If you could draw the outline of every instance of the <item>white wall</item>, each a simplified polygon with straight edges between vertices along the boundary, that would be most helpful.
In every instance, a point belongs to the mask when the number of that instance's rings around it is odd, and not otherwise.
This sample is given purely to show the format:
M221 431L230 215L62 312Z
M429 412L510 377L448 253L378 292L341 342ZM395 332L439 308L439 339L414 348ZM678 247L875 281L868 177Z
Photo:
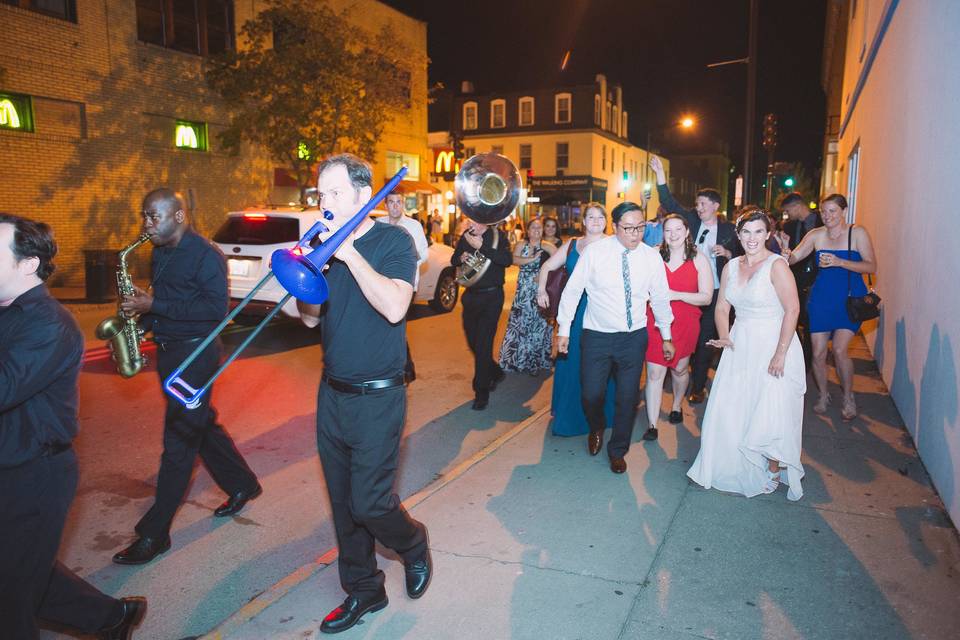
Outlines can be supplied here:
M860 0L849 30L843 94L843 118L852 113L840 140L840 186L847 185L848 156L858 141L861 146L857 219L871 233L879 262L877 289L884 301L881 321L863 327L887 385L927 468L955 523L960 523L960 430L957 371L960 366L960 187L960 60L956 37L960 30L960 2L949 0ZM893 15L858 100L853 91L862 74L884 13L891 10Z

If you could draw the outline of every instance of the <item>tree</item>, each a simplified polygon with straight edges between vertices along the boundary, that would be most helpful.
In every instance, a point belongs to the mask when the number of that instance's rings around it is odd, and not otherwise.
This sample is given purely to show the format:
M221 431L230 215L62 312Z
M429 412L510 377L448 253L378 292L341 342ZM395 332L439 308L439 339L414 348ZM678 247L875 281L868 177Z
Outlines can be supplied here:
M367 45L373 38L348 20L348 11L335 12L322 0L267 0L265 9L241 27L239 48L209 60L207 82L225 101L232 111L230 123L219 137L226 149L237 151L244 140L267 149L273 159L290 170L300 189L302 203L317 160L331 153L348 151L370 160L390 114L410 106L410 73L402 66L406 50L385 26L375 39L376 51Z

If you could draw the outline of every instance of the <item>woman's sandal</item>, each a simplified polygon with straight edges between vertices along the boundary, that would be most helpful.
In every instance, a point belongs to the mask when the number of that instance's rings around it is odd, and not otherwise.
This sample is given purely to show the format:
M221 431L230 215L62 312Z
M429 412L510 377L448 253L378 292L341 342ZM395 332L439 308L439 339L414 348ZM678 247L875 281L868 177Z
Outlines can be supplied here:
M769 470L769 466L764 468L765 476L765 481L761 491L767 494L774 493L777 489L780 483L780 469L774 472Z
M820 394L818 400L813 407L813 411L818 414L823 414L827 412L827 407L831 400L829 393L824 394Z
M844 398L841 413L842 421L849 422L853 420L857 417L857 408L855 400L852 396L848 398Z

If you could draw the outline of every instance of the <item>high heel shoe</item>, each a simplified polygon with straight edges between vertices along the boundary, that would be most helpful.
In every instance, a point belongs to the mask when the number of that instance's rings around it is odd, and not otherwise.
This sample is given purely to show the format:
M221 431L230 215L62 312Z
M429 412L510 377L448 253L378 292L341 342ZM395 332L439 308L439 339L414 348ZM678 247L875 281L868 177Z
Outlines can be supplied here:
M774 493L777 489L780 483L780 468L776 471L770 471L768 466L764 469L766 478L761 491L766 494Z
M813 411L818 414L823 414L827 412L827 407L831 400L829 393L824 393L819 396L818 400L813 407Z
M845 422L849 422L853 420L857 417L857 408L855 400L852 396L844 398L841 413L842 420Z

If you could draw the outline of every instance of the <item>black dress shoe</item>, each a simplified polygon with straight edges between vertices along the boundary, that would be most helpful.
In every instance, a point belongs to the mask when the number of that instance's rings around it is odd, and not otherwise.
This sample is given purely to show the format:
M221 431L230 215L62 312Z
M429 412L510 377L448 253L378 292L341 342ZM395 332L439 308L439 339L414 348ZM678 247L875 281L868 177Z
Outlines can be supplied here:
M505 372L501 369L498 368L498 372L491 381L489 385L489 390L494 391L499 384L505 380L506 376Z
M682 423L683 419L683 414L679 411L670 411L668 419L671 424L678 424Z
M221 517L230 516L240 512L247 502L256 498L262 494L262 487L258 483L253 491L241 491L237 492L231 496L214 511L214 517Z
M355 596L348 596L343 603L328 614L320 625L320 632L330 634L342 632L352 627L367 613L381 610L387 606L388 599L384 590L367 600L361 601Z
M429 549L421 559L405 565L405 579L407 594L411 599L418 599L425 593L432 577L432 561Z
M147 602L145 598L141 597L129 597L120 599L123 607L123 612L120 621L113 625L98 632L97 637L103 640L129 640L132 636L133 631L135 627L139 626L146 613L147 607Z
M594 432L590 432L588 436L588 451L591 456L597 455L600 451L602 447L603 433L602 431L598 431Z
M162 539L151 538L141 536L132 544L122 551L113 556L113 563L128 565L145 564L170 548L171 544L169 537Z
M487 407L489 400L489 394L484 394L478 393L475 398L471 406L471 409L479 411L479 410L483 410Z
M702 403L705 399L707 395L706 390L702 390L693 392L688 395L687 399L690 404L697 404Z
M649 427L643 435L642 439L646 441L654 441L658 439L658 429L653 427Z
M610 458L610 468L613 473L620 474L624 473L626 471L627 467L626 463L623 457L617 458Z

